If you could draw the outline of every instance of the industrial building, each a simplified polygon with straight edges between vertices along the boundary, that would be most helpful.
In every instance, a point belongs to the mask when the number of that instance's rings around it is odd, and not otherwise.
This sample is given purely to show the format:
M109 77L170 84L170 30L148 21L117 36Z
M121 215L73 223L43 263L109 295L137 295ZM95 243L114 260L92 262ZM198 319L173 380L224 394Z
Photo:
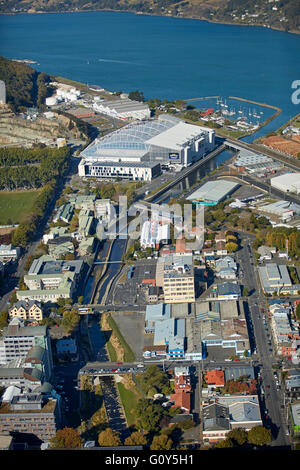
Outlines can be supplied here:
M284 192L288 192L298 194L300 194L300 173L298 172L296 173L287 173L283 175L278 176L271 179L271 186L276 189L280 190Z
M267 172L276 171L282 168L282 164L273 160L265 155L252 152L243 149L239 153L238 157L234 160L234 166L241 170L245 170L250 173Z
M96 112L107 115L114 118L125 120L130 120L135 119L140 120L150 118L150 111L149 107L146 103L132 100L128 98L112 100L103 100L99 99L94 101L93 108Z
M160 174L161 167L185 167L199 160L207 153L213 150L215 146L214 131L203 127L188 124L172 116L161 115L156 119L150 119L138 122L134 122L94 141L81 153L82 159L78 167L79 175L85 177L112 178L124 178L132 180L150 181Z
M204 205L213 206L217 204L222 201L236 189L240 186L238 183L230 181L224 180L217 180L213 181L210 181L206 183L189 196L186 198L196 204L200 204Z

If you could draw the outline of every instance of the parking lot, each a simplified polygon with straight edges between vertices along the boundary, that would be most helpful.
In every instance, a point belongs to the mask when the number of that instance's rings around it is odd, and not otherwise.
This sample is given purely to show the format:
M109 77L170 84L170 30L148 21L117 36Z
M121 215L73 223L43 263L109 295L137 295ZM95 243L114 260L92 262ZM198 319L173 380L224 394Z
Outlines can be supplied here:
M113 304L118 305L144 305L147 303L146 296L146 284L143 284L143 281L148 280L155 279L156 275L156 259L147 260L149 259L144 259L142 260L138 260L134 266L132 276L128 279L127 274L130 267L126 267L124 271L124 276L121 276L119 282L114 286L113 293Z

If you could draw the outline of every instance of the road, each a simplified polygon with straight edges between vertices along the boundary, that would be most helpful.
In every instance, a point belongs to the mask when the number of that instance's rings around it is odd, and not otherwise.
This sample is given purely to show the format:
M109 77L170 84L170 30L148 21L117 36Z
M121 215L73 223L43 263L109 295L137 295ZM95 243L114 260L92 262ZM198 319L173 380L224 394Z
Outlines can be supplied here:
M262 292L259 282L255 259L248 239L244 239L243 246L238 255L238 259L243 268L244 282L249 291L249 296L248 300L249 306L250 320L252 324L255 337L257 352L262 365L261 369L262 371L263 385L266 391L265 398L265 404L271 427L273 437L272 446L289 446L289 440L286 434L287 427L284 421L283 411L280 406L283 401L282 395L276 390L276 386L273 374L272 364L278 361L274 354L274 350L272 346L268 345L268 334L270 334L270 330L267 324L268 320L265 313L266 320L263 319L263 315L260 309L263 308L266 314L266 300Z

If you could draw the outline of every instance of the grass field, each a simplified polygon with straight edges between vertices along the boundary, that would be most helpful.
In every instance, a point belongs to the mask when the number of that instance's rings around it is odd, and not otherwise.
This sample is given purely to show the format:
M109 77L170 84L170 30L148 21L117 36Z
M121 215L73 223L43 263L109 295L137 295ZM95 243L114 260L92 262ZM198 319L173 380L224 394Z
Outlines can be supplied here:
M138 401L138 400L142 398L139 393L134 393L133 391L126 389L124 385L120 382L118 382L117 385L119 393L124 409L128 426L130 427L136 423L136 415L135 411Z
M25 218L31 211L34 203L39 194L39 190L31 190L27 191L0 191L0 225L16 224L22 222Z

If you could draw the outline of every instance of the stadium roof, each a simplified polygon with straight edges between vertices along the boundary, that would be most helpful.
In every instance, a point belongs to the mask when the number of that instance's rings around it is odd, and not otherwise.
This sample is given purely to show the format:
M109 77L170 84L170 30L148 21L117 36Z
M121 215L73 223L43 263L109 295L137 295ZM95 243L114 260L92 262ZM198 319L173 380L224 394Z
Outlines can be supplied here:
M157 119L131 123L112 133L95 140L80 154L85 158L92 157L97 158L97 157L114 154L116 150L129 151L135 151L135 155L136 157L144 155L149 150L150 146L147 142L148 140L174 126L176 123L168 119Z
M148 144L166 148L176 149L181 150L185 145L189 141L195 139L200 139L203 134L203 128L193 125L182 122L179 123L165 131L155 136L148 140ZM204 130L207 132L207 129Z

